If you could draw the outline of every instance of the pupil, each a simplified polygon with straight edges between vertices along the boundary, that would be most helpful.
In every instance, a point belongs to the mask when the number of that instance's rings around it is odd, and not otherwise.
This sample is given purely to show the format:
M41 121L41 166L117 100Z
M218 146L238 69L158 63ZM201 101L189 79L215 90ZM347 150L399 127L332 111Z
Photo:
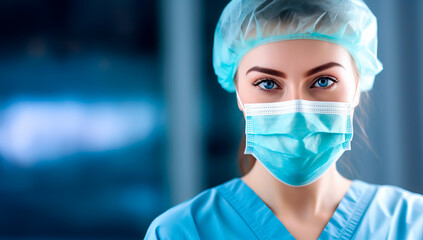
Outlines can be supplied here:
M265 88L269 89L273 88L273 82L267 81L265 84Z
M322 86L326 86L328 83L329 82L325 79L321 79L320 81L320 85Z

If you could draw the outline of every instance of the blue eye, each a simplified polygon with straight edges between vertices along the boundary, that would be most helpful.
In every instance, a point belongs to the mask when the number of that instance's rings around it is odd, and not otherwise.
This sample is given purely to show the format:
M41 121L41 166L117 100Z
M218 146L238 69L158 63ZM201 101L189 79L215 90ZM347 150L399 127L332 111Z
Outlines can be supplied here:
M336 80L334 80L329 77L322 77L318 79L313 85L313 87L315 87L324 88L332 85L335 81Z
M277 86L274 81L270 80L263 80L258 84L262 89L269 90L274 89L276 86L277 88Z

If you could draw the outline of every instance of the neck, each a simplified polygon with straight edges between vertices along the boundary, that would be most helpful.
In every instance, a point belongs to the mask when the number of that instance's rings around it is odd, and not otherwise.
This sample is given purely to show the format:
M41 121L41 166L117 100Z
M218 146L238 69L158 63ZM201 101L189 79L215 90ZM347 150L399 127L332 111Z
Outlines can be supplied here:
M242 178L242 179L266 204L276 215L293 215L300 218L328 214L332 215L341 200L349 188L351 181L346 179L340 175L336 169L335 164L321 177L316 181L306 186L298 187L292 187L281 182L268 172L260 162L256 161L255 165L249 173Z

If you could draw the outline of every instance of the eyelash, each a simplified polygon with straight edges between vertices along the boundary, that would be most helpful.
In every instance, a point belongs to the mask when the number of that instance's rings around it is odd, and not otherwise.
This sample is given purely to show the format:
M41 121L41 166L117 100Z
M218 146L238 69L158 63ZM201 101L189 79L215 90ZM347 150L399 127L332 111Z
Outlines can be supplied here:
M326 78L334 82L330 85L326 87L317 87L317 88L326 89L330 88L335 84L333 83L337 83L339 80L332 76L328 75L321 75L323 76L318 76L318 77L314 79L313 83L310 88L316 88L316 87L313 86L317 83L317 82L323 78Z
M271 91L269 90L280 89L281 89L280 85L275 80L271 78L265 77L266 78L261 78L254 82L253 85L256 86L257 86L262 83L267 81L272 82L276 85L276 88L267 90L260 87L260 90L262 90L266 92L266 93L270 93Z

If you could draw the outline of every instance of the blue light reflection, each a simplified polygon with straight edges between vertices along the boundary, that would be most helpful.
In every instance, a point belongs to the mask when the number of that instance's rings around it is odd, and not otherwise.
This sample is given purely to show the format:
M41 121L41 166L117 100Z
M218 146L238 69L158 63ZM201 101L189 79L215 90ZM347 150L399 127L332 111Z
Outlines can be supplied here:
M35 101L21 100L12 103L1 110L0 133L0 152L5 160L25 166L32 165L40 161L58 159L80 153L100 152L114 150L144 141L148 141L152 136L153 131L159 127L160 121L159 116L155 113L157 107L151 102L141 102L131 101L109 102L101 101L86 103L73 100L39 100Z

